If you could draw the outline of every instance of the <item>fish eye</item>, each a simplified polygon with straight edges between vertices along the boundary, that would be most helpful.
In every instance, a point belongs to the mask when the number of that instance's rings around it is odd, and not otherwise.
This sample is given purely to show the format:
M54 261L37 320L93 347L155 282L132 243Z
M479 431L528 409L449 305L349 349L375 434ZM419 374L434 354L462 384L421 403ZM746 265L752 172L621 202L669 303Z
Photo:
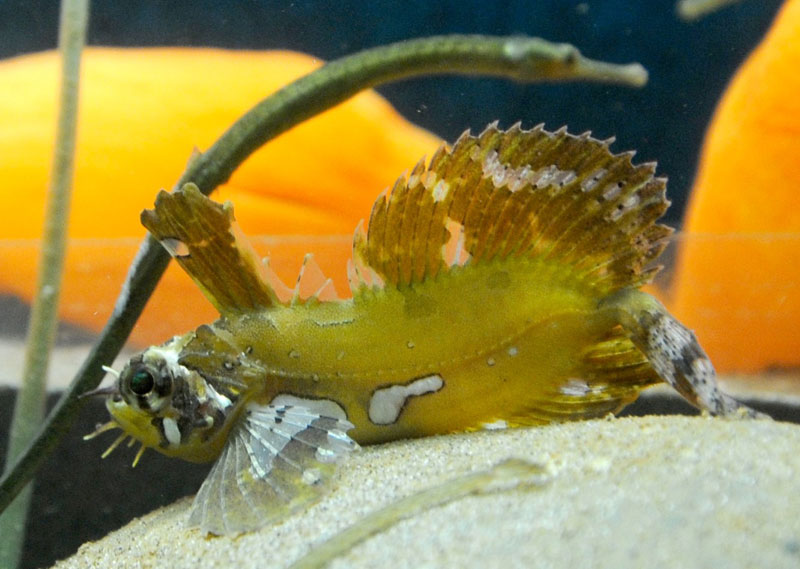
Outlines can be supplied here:
M143 361L142 356L135 356L121 372L118 381L118 390L125 403L139 410L150 413L157 413L166 406L170 404L176 380L173 376L170 368L163 360Z
M147 394L153 390L155 383L152 373L145 369L140 369L131 376L129 387L134 394L142 396Z

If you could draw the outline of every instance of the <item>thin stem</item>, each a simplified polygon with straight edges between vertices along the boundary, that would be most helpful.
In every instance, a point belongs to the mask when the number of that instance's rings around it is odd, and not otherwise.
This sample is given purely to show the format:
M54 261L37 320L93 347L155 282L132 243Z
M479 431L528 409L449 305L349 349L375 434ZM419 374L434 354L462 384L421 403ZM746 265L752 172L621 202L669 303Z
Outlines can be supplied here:
M40 260L36 294L33 302L26 344L23 376L16 402L9 439L7 466L17 457L35 436L44 412L48 366L58 322L58 304L66 245L66 237L74 170L74 159L78 108L81 53L85 40L89 9L89 0L63 0L61 7L59 35L59 46L62 57L59 114L45 217L43 244ZM0 567L12 568L18 565L25 536L25 526L31 495L31 487L27 486L8 509L0 517Z
M640 86L646 82L647 72L638 64L616 65L585 59L572 45L553 44L537 38L466 36L441 36L403 42L366 50L330 63L285 87L259 103L241 118L207 151L194 159L174 187L192 181L206 194L228 179L232 173L249 155L263 144L307 119L338 104L362 90L383 83L416 76L435 74L465 74L504 77L526 82L584 80ZM119 352L170 258L154 239L147 237L132 265L112 315L93 349L32 443L0 482L0 511L4 508L30 478L69 426L82 404L79 395L98 386L104 374L100 366L109 364Z

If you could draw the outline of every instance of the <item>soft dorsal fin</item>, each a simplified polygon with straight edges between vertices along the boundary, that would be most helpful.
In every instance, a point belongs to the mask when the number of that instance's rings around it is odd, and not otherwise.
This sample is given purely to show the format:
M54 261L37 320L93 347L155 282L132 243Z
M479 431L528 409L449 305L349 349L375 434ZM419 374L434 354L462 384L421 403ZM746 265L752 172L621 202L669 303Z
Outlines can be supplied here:
M545 259L571 266L577 279L605 293L627 286L638 286L650 280L657 269L646 267L663 249L672 229L655 223L667 208L664 179L654 178L654 164L632 165L632 153L612 154L606 143L588 135L572 136L564 129L551 133L538 126L526 132L517 125L503 132L493 123L477 137L464 133L451 149L440 147L426 168L420 161L408 177L399 179L389 193L382 194L373 206L367 232L357 231L354 240L354 275L374 272L379 282L401 288L431 278L455 265L470 264L517 256ZM369 283L371 279L350 277L354 289Z
M142 211L141 222L167 250L199 286L206 296L223 315L271 307L280 303L273 289L267 283L263 266L253 248L236 225L231 204L219 204L205 197L194 184L187 184L173 193L162 191L157 197L154 210Z

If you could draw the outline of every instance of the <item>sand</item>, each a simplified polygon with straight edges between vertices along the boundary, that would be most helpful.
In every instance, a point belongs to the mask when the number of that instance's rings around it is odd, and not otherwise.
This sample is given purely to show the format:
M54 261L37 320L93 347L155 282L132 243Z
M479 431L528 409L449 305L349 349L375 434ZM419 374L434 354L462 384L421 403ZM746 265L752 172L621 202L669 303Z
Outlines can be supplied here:
M365 448L344 462L331 492L316 505L277 524L236 538L210 538L184 526L190 501L185 499L134 521L97 542L84 544L76 555L55 565L58 569L97 568L159 568L236 567L241 569L285 567L371 512L405 497L470 472L486 469L509 457L523 458L543 465L537 486L466 497L417 514L372 537L335 559L329 567L420 567L507 568L658 567L795 568L800 565L800 426L770 421L742 421L678 417L642 417L574 423L535 428L445 436Z

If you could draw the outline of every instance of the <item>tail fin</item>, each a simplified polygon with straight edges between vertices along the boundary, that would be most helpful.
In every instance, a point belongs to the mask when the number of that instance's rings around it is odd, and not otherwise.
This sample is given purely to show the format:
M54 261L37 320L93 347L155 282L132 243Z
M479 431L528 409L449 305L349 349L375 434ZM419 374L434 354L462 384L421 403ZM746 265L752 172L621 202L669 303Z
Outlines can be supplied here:
M671 315L658 300L647 294L637 290L623 290L602 301L601 308L614 310L620 322L632 341L646 357L656 373L692 404L715 415L757 418L767 418L767 416L745 406L720 390L713 365L692 332Z

